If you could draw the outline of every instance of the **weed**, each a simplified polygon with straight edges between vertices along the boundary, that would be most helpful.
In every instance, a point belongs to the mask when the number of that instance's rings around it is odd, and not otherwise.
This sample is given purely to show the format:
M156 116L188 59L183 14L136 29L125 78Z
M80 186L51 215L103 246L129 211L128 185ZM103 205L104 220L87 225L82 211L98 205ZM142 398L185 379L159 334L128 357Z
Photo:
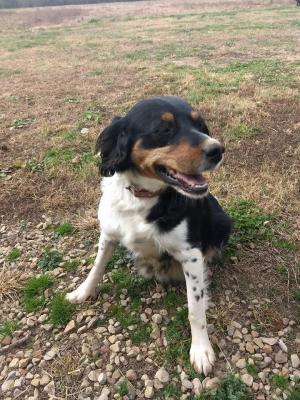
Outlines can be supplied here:
M110 309L108 314L111 318L112 317L116 318L122 327L122 328L126 328L129 326L134 325L138 323L136 316L129 314L122 307L118 305L113 305Z
M166 351L165 357L168 364L173 365L179 364L185 366L185 367L189 366L189 359L188 355L189 353L190 341L189 330L187 322L188 320L187 316L188 312L186 308L183 308L176 312L175 316L173 316L167 327L166 332L166 338L168 343L168 347ZM187 337L189 339L184 339Z
M12 336L15 330L16 331L18 328L18 323L14 321L7 321L5 322L0 324L0 340L4 338L2 337L8 336Z
M120 382L117 386L117 390L119 395L122 396L126 396L129 392L128 385L126 381L124 381Z
M57 237L69 235L73 234L75 229L70 223L64 223L62 224L58 224L58 225L54 227L54 233L55 237Z
M295 289L293 292L293 298L296 302L300 304L300 289Z
M25 166L25 170L26 170L33 173L38 172L42 172L44 168L44 166L43 161L38 161L38 160L34 158L35 159L31 159L27 161L26 160Z
M300 385L298 382L295 387L291 389L290 389L287 400L300 400Z
M59 264L62 260L63 257L62 254L55 250L51 251L47 249L42 253L37 263L38 267L44 270L52 270L59 266Z
M126 289L128 295L132 299L140 297L141 291L147 287L149 283L149 281L145 279L134 274L132 274L124 270L119 269L114 271L113 271L111 276L113 281L115 284L115 292L118 297L122 293L122 289Z
M50 320L54 326L64 325L68 323L71 318L72 315L75 310L76 306L68 301L67 301L65 297L65 293L57 293L53 298L50 305Z
M13 248L8 254L6 257L7 261L12 262L16 261L21 255L21 253L20 249L16 248Z
M106 294L111 293L113 289L113 285L109 282L103 282L100 286L100 293L102 294Z
M63 100L67 103L73 104L77 104L81 102L81 98L75 97L67 97Z
M235 139L235 140L248 138L251 137L256 136L260 131L257 127L253 127L248 125L244 123L239 123L232 126L227 130L227 134L229 138Z
M129 261L130 257L129 253L128 252L125 247L119 246L118 246L113 255L107 264L106 268L107 270L111 270L113 268L117 265L121 265L125 264Z
M2 68L0 68L0 78L3 77L7 78L8 77L12 76L13 75L19 74L22 72L18 70L13 70Z
M286 239L278 238L272 238L271 242L273 246L279 249L283 249L292 252L297 250L297 246L296 243L293 242Z
M180 389L178 388L173 384L168 384L161 390L160 394L161 396L159 397L164 399L167 398L172 398L175 400L179 400L181 396L182 393Z
M162 302L163 306L170 310L176 309L178 307L183 305L186 300L185 299L183 294L179 292L169 291L163 299Z
M258 372L257 367L253 364L247 364L246 367L246 369L249 375L250 375L254 378L256 378L258 376Z
M59 130L57 131L49 131L47 134L47 136L52 137L59 137L67 141L71 141L76 139L77 137L77 135L75 131L71 130Z
M53 168L66 164L70 164L72 160L75 156L75 153L73 149L67 148L63 148L65 149L49 149L46 153L44 159L45 166L50 169Z
M44 291L50 287L54 284L54 278L46 274L39 277L34 277L27 280L23 289L23 300L26 312L32 312L37 310L41 308L45 303Z
M287 377L281 375L275 374L272 377L272 383L274 387L279 388L283 390L284 390L288 389L289 385L289 381Z
M136 329L134 331L130 332L130 339L131 339L133 343L137 344L142 343L148 343L150 339L151 329L149 326L145 325L138 325Z
M80 261L76 259L72 260L69 260L64 263L63 267L66 271L70 272L75 271L80 264Z
M22 119L15 119L11 125L10 127L17 129L20 129L26 127L30 125L34 122L34 118L26 118Z
M87 125L99 124L101 122L102 118L102 113L94 108L95 107L91 107L82 113L82 122L86 124Z
M235 242L244 243L255 242L259 240L266 239L272 236L272 232L270 227L268 223L270 221L271 217L265 214L259 209L258 209L253 201L242 200L235 201L227 207L228 214L233 218L234 224L234 232L232 237L232 241Z
M229 374L224 376L223 380L219 388L209 390L205 390L199 397L196 397L197 400L249 400L252 398L246 385L233 375Z

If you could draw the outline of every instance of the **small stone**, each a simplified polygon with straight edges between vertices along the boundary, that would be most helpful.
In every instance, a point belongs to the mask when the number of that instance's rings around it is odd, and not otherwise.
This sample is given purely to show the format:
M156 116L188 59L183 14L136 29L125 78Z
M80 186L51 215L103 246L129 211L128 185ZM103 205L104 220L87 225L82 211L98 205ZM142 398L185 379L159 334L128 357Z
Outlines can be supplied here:
M236 329L233 335L233 338L237 338L242 339L243 337L242 333L237 329Z
M76 326L76 324L74 320L71 320L66 326L64 330L65 335L66 334L70 333L75 330Z
M246 351L252 354L256 351L255 350L253 344L251 342L247 342L246 345Z
M159 314L154 314L152 317L152 321L157 324L160 324L162 321L162 316Z
M296 369L300 366L300 360L297 354L293 354L292 353L291 358L292 367Z
M205 388L209 389L213 389L218 387L220 383L220 382L219 378L215 377L214 378L207 380L205 384Z
M278 339L276 338L270 338L262 337L261 339L263 343L267 344L271 346L273 346L277 343Z
M105 373L101 372L98 376L97 380L101 386L102 385L105 384L107 380L107 377Z
M145 398L148 399L153 398L154 394L154 388L150 386L147 386L144 393Z
M116 353L120 352L120 344L121 343L117 342L115 343L110 346L110 350L114 353Z
M32 386L37 387L38 387L40 383L40 379L36 378L34 378L33 380L32 378L31 384Z
M88 133L89 131L89 129L87 128L82 128L80 132L80 133L84 135Z
M97 382L98 380L98 378L100 374L100 370L95 370L91 371L88 375L88 379L93 382Z
M109 398L110 390L106 387L104 387L101 392L100 396L96 399L99 400L108 400Z
M47 375L43 375L41 379L40 380L40 385L44 386L48 384L50 381L50 377Z
M44 359L45 360L49 361L50 360L51 360L56 356L57 352L57 351L53 349L49 351L45 354Z
M126 373L126 378L131 382L133 382L137 380L137 376L136 372L132 369L129 369Z
M193 384L190 380L186 379L185 378L182 382L183 389L184 387L186 390L190 390L193 389Z
M245 374L241 376L242 381L248 386L251 387L253 383L253 378L252 376L248 374Z
M263 342L261 338L254 338L253 341L260 349L263 348Z
M55 396L55 385L54 381L50 381L44 388L44 391L50 395L51 396Z
M13 358L9 365L9 368L18 368L19 363L19 359L17 358Z
M202 384L199 378L194 378L192 382L193 386L193 390L196 396L200 395L202 391Z
M280 348L283 352L287 353L288 351L288 349L286 345L281 338L280 340L279 338L278 343Z
M117 339L116 335L112 335L108 337L109 342L112 344L114 344L115 343Z
M3 393L4 393L12 389L14 385L14 380L7 380L2 384L1 388Z
M161 368L156 372L155 377L157 379L162 383L166 383L169 382L169 374L163 366L162 368Z
M11 336L8 335L6 336L2 339L1 344L4 346L11 344L12 339Z
M246 367L246 361L245 359L241 359L236 362L236 367L240 369L242 369Z
M288 361L288 357L286 353L283 353L282 351L278 351L280 352L276 353L275 358L275 362L279 364L283 364L287 362Z

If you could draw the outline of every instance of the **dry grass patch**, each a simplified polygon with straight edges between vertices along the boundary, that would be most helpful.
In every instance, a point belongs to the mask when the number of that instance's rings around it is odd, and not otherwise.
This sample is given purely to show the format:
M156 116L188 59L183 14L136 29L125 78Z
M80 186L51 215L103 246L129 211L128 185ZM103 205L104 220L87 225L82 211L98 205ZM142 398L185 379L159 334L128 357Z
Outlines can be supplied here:
M25 271L19 271L14 267L9 266L5 265L0 268L0 301L2 302L5 300L14 300L18 298L21 290L23 286L23 282L28 278L24 272Z

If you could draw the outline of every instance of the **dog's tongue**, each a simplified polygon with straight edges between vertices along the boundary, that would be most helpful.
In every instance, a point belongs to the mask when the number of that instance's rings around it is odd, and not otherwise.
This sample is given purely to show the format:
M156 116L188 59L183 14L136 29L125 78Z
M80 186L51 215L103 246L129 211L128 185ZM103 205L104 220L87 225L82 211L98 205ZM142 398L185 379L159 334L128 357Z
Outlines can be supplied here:
M174 175L177 179L191 186L198 185L203 185L207 183L207 179L203 176L201 174L199 175L188 175L175 171L177 172L173 171L175 172Z

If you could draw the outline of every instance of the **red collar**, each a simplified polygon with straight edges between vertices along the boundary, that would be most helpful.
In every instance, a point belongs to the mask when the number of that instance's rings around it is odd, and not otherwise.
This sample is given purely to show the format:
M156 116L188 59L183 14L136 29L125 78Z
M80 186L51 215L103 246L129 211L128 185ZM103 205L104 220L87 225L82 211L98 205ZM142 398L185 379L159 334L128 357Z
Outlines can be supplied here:
M147 190L142 188L135 187L134 185L129 185L131 186L126 187L135 197L142 198L152 198L158 196L161 191L162 190L160 190L153 192Z

